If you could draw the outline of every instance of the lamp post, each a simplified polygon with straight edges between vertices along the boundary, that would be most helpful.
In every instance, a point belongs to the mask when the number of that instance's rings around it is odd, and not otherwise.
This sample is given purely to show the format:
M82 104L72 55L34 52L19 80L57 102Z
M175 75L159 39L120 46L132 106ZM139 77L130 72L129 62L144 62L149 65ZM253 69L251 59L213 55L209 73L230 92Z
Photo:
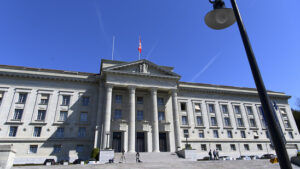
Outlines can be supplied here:
M184 137L186 138L186 142L185 149L188 149L188 134L185 134Z
M282 138L280 126L276 122L276 118L273 112L275 111L270 101L261 76L254 54L247 34L236 3L236 0L231 0L231 2L233 9L229 8L225 8L225 3L221 0L209 0L213 5L214 10L210 11L205 17L205 22L210 28L217 29L223 29L229 27L237 21L239 29L243 42L247 55L250 66L252 73L256 86L261 103L263 109L264 115L268 124L268 130L271 136L272 141L275 147L275 150L278 157L279 162L281 169L292 169L291 165L285 146L284 142L284 138Z
M106 132L106 149L109 149L109 147L108 144L109 146L108 140L109 142L109 138L110 132Z

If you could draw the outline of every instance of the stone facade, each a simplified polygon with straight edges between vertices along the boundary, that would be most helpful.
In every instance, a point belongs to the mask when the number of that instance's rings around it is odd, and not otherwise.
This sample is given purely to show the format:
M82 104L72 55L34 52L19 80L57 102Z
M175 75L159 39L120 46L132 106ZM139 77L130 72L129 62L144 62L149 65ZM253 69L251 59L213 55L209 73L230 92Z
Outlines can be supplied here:
M267 153L275 153L267 136L267 132L263 117L260 112L260 103L256 89L194 83L180 82L180 75L174 73L172 67L160 66L146 60L141 60L133 62L125 62L106 60L102 60L100 74L29 68L13 66L0 66L0 144L12 144L16 154L15 164L32 163L41 163L48 158L59 160L89 159L91 150L95 148L112 148L116 151L137 152L158 152L165 151L174 152L183 148L187 141L197 152L199 158L207 156L209 150L219 149L220 155L229 155L235 157L242 155L261 155ZM299 133L288 102L289 96L279 92L268 91L271 99L276 102L277 107L276 114L286 140L288 151L293 154L300 144Z

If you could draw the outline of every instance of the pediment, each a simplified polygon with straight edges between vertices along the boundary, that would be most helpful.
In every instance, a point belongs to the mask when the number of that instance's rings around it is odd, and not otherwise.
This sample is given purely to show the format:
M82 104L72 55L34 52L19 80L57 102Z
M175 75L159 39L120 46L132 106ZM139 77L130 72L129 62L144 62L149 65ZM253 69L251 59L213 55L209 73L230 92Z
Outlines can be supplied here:
M158 76L165 77L180 78L180 75L177 74L166 68L162 66L157 65L147 60L141 60L137 61L128 63L124 63L109 67L108 67L102 70L105 72L112 72L119 73L132 74L139 75Z

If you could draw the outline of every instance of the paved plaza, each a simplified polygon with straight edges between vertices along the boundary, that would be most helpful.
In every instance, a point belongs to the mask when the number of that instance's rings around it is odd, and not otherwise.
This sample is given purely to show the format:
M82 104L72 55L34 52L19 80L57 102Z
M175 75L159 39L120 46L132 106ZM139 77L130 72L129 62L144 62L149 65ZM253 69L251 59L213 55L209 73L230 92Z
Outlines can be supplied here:
M279 164L272 164L267 160L254 160L248 161L239 160L235 161L199 161L195 162L187 161L183 161L161 162L154 162L150 163L150 162L141 163L135 164L137 163L124 163L96 165L74 165L64 166L60 165L54 166L25 166L13 167L12 169L48 169L122 169L177 169L280 169ZM300 169L300 167L293 165L293 169Z

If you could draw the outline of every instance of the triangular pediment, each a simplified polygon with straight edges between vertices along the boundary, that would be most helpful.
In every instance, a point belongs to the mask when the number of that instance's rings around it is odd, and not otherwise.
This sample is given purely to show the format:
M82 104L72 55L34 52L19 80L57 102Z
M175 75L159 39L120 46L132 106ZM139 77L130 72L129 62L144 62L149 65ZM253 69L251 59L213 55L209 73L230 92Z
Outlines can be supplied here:
M152 62L149 61L144 59L145 60L141 60L127 63L123 63L119 64L109 67L104 68L102 71L107 72L123 73L128 74L143 75L154 76L169 77L176 78L180 78L180 75L177 74L173 72L172 71L170 68L162 66L157 65Z

